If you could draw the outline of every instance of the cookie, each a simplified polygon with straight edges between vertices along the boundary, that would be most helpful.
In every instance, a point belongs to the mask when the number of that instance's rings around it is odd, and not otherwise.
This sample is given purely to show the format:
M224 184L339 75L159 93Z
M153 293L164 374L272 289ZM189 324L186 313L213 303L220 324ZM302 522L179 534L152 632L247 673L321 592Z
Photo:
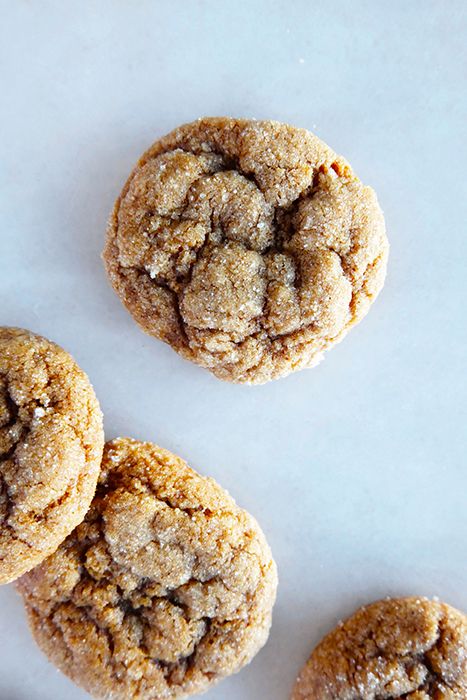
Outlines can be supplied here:
M18 582L35 640L54 664L95 697L115 700L176 698L202 692L223 677L236 672L255 655L267 639L276 589L276 568L260 526L213 480L199 475L177 457L153 444L122 438L106 443L96 497L85 519L52 556Z
M0 584L8 583L33 567L53 552L83 518L93 497L97 481L104 441L101 410L89 380L70 355L57 345L29 331L15 328L0 327Z
M223 118L205 118L179 128L155 143L140 159L117 200L108 227L104 258L111 284L130 313L146 332L168 343L181 355L207 368L221 379L234 382L263 383L317 363L325 350L335 344L364 316L383 285L388 251L383 216L372 188L362 185L347 162L308 131L277 122Z
M467 696L467 616L446 604L424 598L409 597L383 600L362 608L326 636L313 652L296 683L291 700L410 700L465 700Z

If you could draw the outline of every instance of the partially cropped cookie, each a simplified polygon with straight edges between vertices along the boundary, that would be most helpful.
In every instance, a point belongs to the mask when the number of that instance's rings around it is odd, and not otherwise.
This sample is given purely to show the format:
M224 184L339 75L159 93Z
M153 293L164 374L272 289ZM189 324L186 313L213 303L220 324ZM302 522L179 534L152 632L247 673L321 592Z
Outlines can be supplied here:
M337 342L365 315L384 283L388 249L383 216L373 190L362 184L346 161L310 132L278 122L223 118L205 118L178 128L154 144L139 160L117 201L109 223L104 258L110 281L125 306L146 332L170 344L181 355L212 371L219 378L233 382L262 383L317 363L325 350Z
M362 608L323 639L313 652L296 683L291 700L465 700L467 696L467 616L446 604L424 598L409 597L383 600Z
M184 697L204 691L221 678L235 672L250 661L267 640L276 588L276 570L269 547L258 525L214 480L200 476L178 457L152 444L119 438L106 444L96 497L86 518L51 557L19 581L34 637L46 654L64 673L97 698L117 700L154 700Z
M83 518L93 497L97 481L104 442L101 410L89 380L70 355L57 345L29 331L0 326L0 583L8 583L33 567L53 552Z

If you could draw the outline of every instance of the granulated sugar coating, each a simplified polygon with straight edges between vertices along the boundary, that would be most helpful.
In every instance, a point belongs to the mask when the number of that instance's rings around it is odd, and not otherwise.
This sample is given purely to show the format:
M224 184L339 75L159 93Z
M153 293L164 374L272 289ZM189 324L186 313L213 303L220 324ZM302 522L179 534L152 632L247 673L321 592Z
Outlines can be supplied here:
M185 697L205 690L221 678L235 672L250 661L267 640L276 588L276 569L266 539L254 519L211 479L201 477L179 458L152 444L119 438L106 444L101 474L94 502L84 522L69 536L56 553L19 581L35 640L51 660L72 679L97 698L117 700L154 700Z
M362 608L346 621L325 637L314 651L299 677L292 694L293 700L467 700L467 616L445 604L424 598L407 598L383 600Z
M104 440L101 411L89 380L70 355L53 343L26 330L0 327L0 583L8 583L30 569L51 554L84 517L95 492Z
M211 370L218 378L234 382L261 383L317 363L325 350L337 342L364 316L384 283L388 249L383 217L372 188L363 186L347 163L310 132L276 122L207 118L180 127L153 145L141 158L117 200L108 228L104 258L111 283L128 310L146 332L169 343L179 354Z

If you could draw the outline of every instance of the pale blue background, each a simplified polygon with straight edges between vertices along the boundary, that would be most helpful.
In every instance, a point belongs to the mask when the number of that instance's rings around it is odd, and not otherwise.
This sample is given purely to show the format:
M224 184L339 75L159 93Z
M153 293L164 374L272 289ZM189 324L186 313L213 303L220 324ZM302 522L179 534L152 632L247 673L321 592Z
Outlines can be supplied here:
M360 604L385 595L434 594L459 607L467 608L466 529L466 392L465 388L467 216L466 165L466 62L467 3L463 0L367 2L175 1L1 0L0 323L30 327L57 341L74 354L91 377L102 404L108 437L122 434L153 440L179 453L203 473L212 475L261 521L281 571L279 595L269 644L248 668L209 693L210 700L284 700L307 653L326 631ZM170 128L204 114L278 119L310 128L350 161L363 180L376 187L386 218L392 253L386 287L366 320L316 368L258 388L225 385L139 331L108 287L99 258L107 215L127 173L142 150ZM12 587L0 589L0 700L84 700L87 696L49 666L29 637L21 605Z

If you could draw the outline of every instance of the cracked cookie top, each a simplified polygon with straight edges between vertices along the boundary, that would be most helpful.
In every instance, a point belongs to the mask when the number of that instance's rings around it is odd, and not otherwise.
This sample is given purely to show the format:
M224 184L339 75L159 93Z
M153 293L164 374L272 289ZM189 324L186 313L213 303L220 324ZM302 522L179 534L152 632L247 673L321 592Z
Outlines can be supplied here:
M467 616L446 604L424 598L409 597L398 599L386 599L362 608L324 638L316 648L302 671L292 694L292 700L465 700L467 696Z
M89 380L70 355L55 344L26 330L0 326L0 583L8 583L33 567L54 551L63 540L83 518L95 491L104 441L101 410Z
M235 382L262 383L316 363L324 350L342 338L348 329L363 317L382 286L385 273L388 248L383 217L373 190L361 184L347 163L310 132L276 122L207 117L181 127L155 143L140 159L117 201L109 223L104 258L111 283L128 310L145 331L165 341L185 357L211 370L219 378Z
M181 697L203 691L224 676L236 672L254 656L268 636L276 587L276 570L269 548L257 522L211 479L201 477L176 456L152 444L120 438L106 444L96 496L85 519L52 556L18 582L36 641L60 669L97 698L144 700Z

